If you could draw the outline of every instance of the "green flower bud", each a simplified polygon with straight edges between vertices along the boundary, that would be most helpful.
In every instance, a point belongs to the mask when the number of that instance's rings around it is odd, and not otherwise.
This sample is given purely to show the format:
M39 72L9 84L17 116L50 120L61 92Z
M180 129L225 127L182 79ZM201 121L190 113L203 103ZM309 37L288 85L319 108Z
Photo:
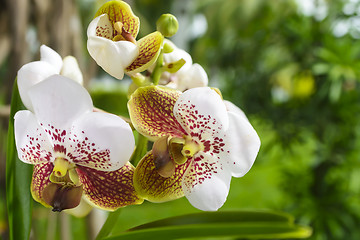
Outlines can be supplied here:
M165 42L163 46L163 52L165 53L169 53L173 52L174 48L172 45L167 42Z
M171 14L164 14L160 16L156 23L157 29L160 32L166 37L170 37L174 35L178 30L178 22L175 16Z

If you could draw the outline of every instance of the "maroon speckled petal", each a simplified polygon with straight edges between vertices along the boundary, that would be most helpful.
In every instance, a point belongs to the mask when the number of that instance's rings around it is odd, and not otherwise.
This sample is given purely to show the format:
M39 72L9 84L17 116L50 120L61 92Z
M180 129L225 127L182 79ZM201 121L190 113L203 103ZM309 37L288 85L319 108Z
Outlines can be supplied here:
M135 188L139 195L148 200L152 202L162 202L177 199L184 196L182 188L182 180L187 171L187 170L191 163L191 159L181 165L176 165L175 169L175 173L170 177L166 178L160 176L155 168L152 152L150 152L140 161L135 170L134 177L134 184Z
M123 207L128 205L141 204L143 201L143 199L139 197L135 191L133 184L133 179L134 167L129 163L128 163L116 171L107 172L95 170L93 169L81 166L77 166L76 170L79 176L80 181L83 185L84 194L87 199L99 208L107 210L115 210L120 207Z
M201 87L199 88L193 88L186 91L179 97L174 106L174 114L177 120L182 126L193 138L195 137L199 139L213 139L219 135L224 133L228 128L229 122L225 105L217 92L207 87Z
M147 87L139 88L133 93L128 103L128 107L131 120L135 128L142 134L154 140L167 135L181 137L186 133L175 118L173 112L174 104L179 97L181 92L168 88L156 86L149 86Z
M139 47L139 54L137 58L131 64L131 65L126 68L126 72L131 73L138 73L144 71L154 64L158 57L159 56L163 41L164 37L161 33L156 31L142 38L137 42L137 46Z
M209 154L200 153L195 156L191 166L183 179L183 183L182 187L186 197L193 206L204 211L214 211L221 207L226 200L229 191L231 178L231 172L218 160Z
M50 135L38 122L35 116L32 112L25 110L16 113L15 117L15 137L18 156L20 160L26 163L35 164L46 163L50 161L52 157L53 149L52 143L50 140Z
M218 175L229 175L231 178L231 175L226 167L226 163L222 163L222 159L218 159L217 156L214 156L210 153L200 152L194 156L192 164L183 180L183 190L185 191L185 195L188 195L192 190L192 189L198 185L200 185Z
M131 156L135 147L135 142L131 128L125 121L116 115L100 112L92 112L83 115L75 121L67 140L68 148L67 159L76 164L102 171L115 171L127 163Z
M47 207L51 207L44 201L42 193L44 188L51 183L49 179L50 174L52 173L53 167L54 167L52 163L41 163L43 164L38 164L34 165L32 181L31 186L31 192L34 199L35 200L43 205Z

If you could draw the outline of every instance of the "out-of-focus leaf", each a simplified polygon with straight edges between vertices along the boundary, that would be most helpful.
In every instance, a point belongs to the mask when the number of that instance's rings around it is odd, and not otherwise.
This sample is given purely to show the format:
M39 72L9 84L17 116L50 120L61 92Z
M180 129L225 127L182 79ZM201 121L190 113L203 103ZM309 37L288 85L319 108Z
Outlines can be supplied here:
M17 156L14 134L14 116L17 111L23 108L22 105L17 86L17 81L14 82L13 90L9 120L7 144L6 169L6 186L7 204L10 239L29 239L31 226L32 206L32 199L30 191L30 187L32 172L32 165L22 163Z
M238 211L236 212L207 212L168 218L138 226L120 234L112 236L105 239L129 239L133 240L138 239L166 239L216 237L229 237L259 239L282 238L305 238L311 236L311 229L303 226L295 225L292 217L281 213L253 211Z
M328 73L330 68L330 65L326 63L317 63L312 66L312 71L313 71L315 75L319 75Z
M329 93L329 97L331 102L333 102L333 103L338 101L341 95L342 87L342 82L340 81L333 81L335 82L331 82Z

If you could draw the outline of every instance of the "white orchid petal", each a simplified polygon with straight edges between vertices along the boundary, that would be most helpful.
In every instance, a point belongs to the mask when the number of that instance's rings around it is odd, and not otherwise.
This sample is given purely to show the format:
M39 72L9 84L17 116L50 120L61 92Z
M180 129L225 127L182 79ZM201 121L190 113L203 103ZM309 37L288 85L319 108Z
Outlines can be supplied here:
M206 87L208 84L208 77L205 71L202 67L202 66L196 63L195 63L186 71L179 71L173 75L177 78L177 86L176 88L181 91L182 91L193 88L200 87Z
M31 101L34 108L34 112L37 117L38 121L44 124L49 124L56 128L68 129L73 121L82 115L93 110L92 100L88 92L80 85L72 80L60 75L53 75L29 89L28 93Z
M200 87L204 87L208 85L208 77L206 72L202 66L196 63L192 65L191 70L191 74L190 74L194 80L195 81L191 82L190 88Z
M227 149L225 152L229 151L228 166L233 176L237 177L241 177L249 171L253 164L255 160L259 150L260 146L260 140L256 132L247 119L241 115L233 112L228 112L230 125L228 131L226 132L225 147Z
M17 82L20 96L25 107L33 112L33 107L28 94L29 89L36 84L53 75L58 73L56 69L52 65L47 62L43 61L34 61L36 62L31 62L22 66L18 72L17 77Z
M182 94L176 102L174 108L174 114L177 120L186 131L190 135L194 138L205 140L208 139L213 139L220 134L227 130L229 122L225 106L220 96L213 90L207 87L202 88L193 88L186 91Z
M206 211L216 211L223 205L226 200L229 191L231 178L231 174L225 169L219 161L215 158L208 154L198 154L191 166L186 175L183 179L182 187L186 197L193 206L201 210ZM198 158L202 155L202 159Z
M55 51L49 47L45 45L41 45L40 50L40 60L43 61L47 62L53 66L56 70L57 75L59 73L63 63L61 56Z
M70 158L76 164L103 171L115 171L124 165L130 158L135 147L135 143L131 128L125 121L116 115L99 112L92 112L85 114L74 122L71 132L69 135L69 144L68 149L72 149Z
M78 63L75 57L71 56L68 56L63 59L63 65L61 69L60 74L73 80L81 85L83 85L83 76L78 64Z
M235 114L239 115L243 117L248 121L248 119L245 114L241 109L231 102L227 100L224 100L224 103L226 107L228 112L233 112Z
M108 33L111 30L104 30L104 26L108 27L109 23L111 27L111 25L106 14L103 14L93 20L89 25L87 33L88 35L87 48L91 56L97 63L100 66L108 73L114 77L118 79L122 79L124 75L124 69L127 67L135 60L139 53L138 47L134 44L128 41L112 41ZM112 34L112 27L111 32Z
M114 77L118 79L122 79L124 75L124 69L130 65L135 59L139 53L138 47L134 44L130 42L126 41L122 41L114 42L105 38L97 37L89 37L87 43L87 47L90 55L97 63L100 66L108 73Z
M88 38L92 36L97 36L106 38L111 40L113 37L113 28L111 22L110 22L107 14L103 14L93 19L90 23L87 30L87 34Z
M37 121L35 115L31 112L27 110L23 110L16 113L14 117L14 124L15 140L19 159L25 163L36 164L40 163L49 162L52 155L52 146L47 135L44 130Z

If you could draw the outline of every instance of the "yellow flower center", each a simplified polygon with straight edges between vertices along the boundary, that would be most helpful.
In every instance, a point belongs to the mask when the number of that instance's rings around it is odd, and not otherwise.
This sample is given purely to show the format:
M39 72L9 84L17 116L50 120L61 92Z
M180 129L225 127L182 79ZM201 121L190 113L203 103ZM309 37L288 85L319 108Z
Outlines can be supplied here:
M52 173L49 178L51 182L61 184L63 185L76 186L80 185L79 178L75 169L75 164L70 162L65 159L61 157L59 157L55 159L54 163L54 167Z
M203 146L192 140L190 136L185 136L182 138L175 137L169 138L169 136L163 136L154 143L152 151L155 167L159 174L163 177L169 177L173 175L175 171L175 163L179 165L183 164L190 158L200 151L203 150Z
M183 138L179 138L175 137L171 138L168 142L168 147L170 154L175 162L180 165L186 162L187 159L192 157L197 153L202 150L203 150L203 146L192 140L193 139L189 136L184 136Z
M119 41L124 40L129 41L135 44L136 44L136 40L135 39L129 32L124 29L124 24L121 22L119 21L114 23L114 28L117 33L114 37L113 40L114 41Z
M54 176L59 177L64 177L66 174L70 166L70 162L63 158L56 158L54 162L54 166L53 171Z
M83 189L79 180L79 177L75 169L75 164L68 161L62 157L57 157L54 162L54 167L49 179L51 182L44 188L42 192L43 200L49 205L53 207L52 211L56 212L60 212L65 209L73 208L79 205L83 191Z
M202 149L201 145L191 139L190 137L186 136L185 139L185 143L181 151L182 155L187 158L192 157Z

